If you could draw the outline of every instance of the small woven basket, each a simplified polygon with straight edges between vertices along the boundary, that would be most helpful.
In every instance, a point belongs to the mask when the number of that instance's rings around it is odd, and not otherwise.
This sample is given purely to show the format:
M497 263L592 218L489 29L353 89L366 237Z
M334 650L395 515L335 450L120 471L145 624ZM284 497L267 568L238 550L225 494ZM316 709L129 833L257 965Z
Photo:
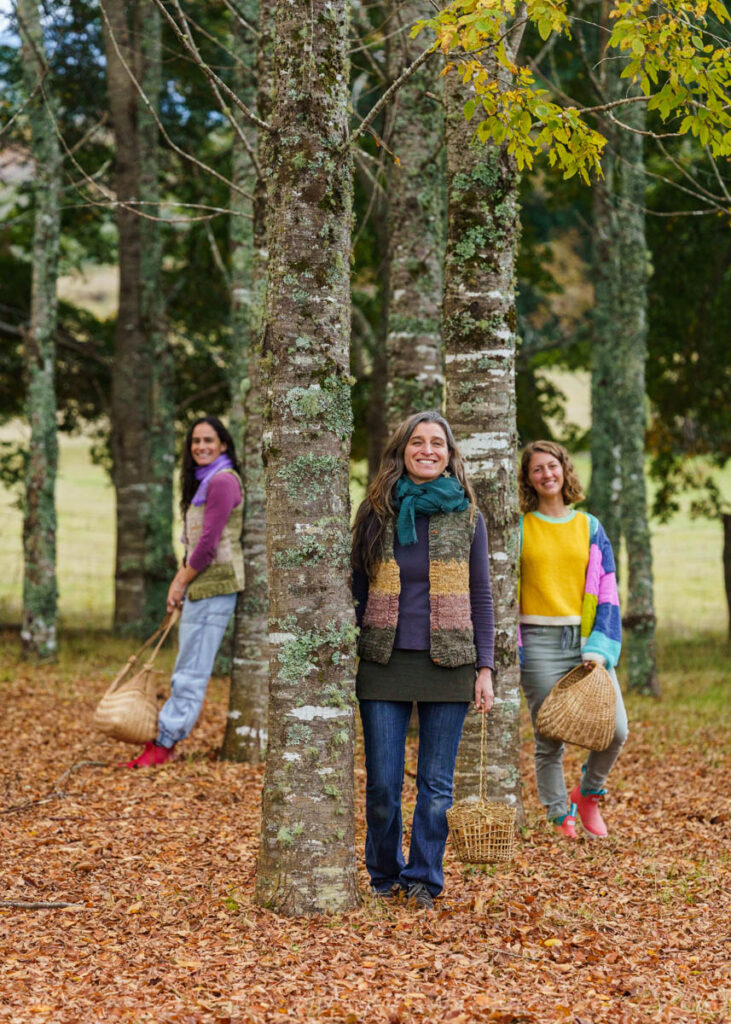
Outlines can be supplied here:
M481 731L480 785L478 800L464 800L456 802L447 812L449 831L458 859L465 863L478 864L507 862L511 860L515 845L515 809L505 804L486 801L483 795L487 745L486 716L483 712Z
M577 745L593 751L605 751L611 744L616 729L616 695L611 678L606 670L598 664L580 664L558 680L542 704L536 719L537 730L548 738Z

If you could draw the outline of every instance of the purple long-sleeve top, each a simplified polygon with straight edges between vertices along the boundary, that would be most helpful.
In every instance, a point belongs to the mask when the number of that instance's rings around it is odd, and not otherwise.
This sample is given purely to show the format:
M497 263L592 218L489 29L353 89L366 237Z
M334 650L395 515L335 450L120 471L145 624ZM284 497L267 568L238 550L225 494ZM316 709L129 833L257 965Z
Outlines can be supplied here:
M201 535L195 548L187 560L189 566L199 572L203 571L212 561L226 523L233 509L240 504L242 497L241 487L235 474L227 472L219 472L211 479L206 497Z
M402 546L396 537L394 544L394 557L399 567L401 584L398 621L394 644L396 649L419 650L430 650L429 546L428 541L429 517L416 515L417 544ZM470 548L469 569L471 613L477 657L476 668L494 667L494 616L489 574L487 531L483 517L478 510L475 522L475 534ZM365 572L356 568L352 578L352 589L355 602L357 625L361 627L369 590L369 581Z

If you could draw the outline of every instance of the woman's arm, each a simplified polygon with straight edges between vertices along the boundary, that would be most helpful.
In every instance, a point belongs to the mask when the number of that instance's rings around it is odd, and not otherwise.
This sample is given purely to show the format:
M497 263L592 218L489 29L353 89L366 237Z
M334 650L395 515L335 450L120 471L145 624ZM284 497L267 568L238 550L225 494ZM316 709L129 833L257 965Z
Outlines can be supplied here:
M217 473L210 483L206 499L201 535L195 548L187 560L187 564L199 573L212 562L222 533L231 512L242 500L241 487L236 477L231 473Z
M476 663L478 670L485 668L493 670L494 666L494 612L489 570L487 530L482 515L478 511L475 526L475 532L470 551L469 572L471 613L477 657Z

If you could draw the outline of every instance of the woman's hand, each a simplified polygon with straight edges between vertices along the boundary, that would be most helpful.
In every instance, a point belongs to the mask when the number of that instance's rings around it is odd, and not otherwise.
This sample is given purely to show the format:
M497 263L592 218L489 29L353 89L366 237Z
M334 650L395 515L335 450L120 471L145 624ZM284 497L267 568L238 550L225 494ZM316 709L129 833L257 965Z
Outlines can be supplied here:
M185 592L188 584L198 575L197 571L187 566L181 566L170 585L167 597L167 602L166 606L168 614L176 608L182 608L185 596Z
M483 714L490 711L493 705L494 699L492 673L491 668L483 667L478 672L475 683L475 707L477 711Z

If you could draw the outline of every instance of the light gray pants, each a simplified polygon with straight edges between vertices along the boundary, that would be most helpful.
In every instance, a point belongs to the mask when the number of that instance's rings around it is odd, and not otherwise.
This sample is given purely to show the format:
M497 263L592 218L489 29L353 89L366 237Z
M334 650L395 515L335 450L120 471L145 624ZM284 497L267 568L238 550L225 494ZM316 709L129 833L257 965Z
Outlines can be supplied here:
M568 801L562 763L564 747L561 742L549 739L536 730L535 721L542 702L559 678L581 662L580 626L551 626L521 625L524 661L521 671L521 684L529 707L535 735L535 769L539 799L546 808L548 819L560 818L568 812ZM609 748L600 752L590 752L582 769L581 790L584 794L604 792L608 775L616 760L627 737L627 716L615 671L609 671L617 695L615 735Z

